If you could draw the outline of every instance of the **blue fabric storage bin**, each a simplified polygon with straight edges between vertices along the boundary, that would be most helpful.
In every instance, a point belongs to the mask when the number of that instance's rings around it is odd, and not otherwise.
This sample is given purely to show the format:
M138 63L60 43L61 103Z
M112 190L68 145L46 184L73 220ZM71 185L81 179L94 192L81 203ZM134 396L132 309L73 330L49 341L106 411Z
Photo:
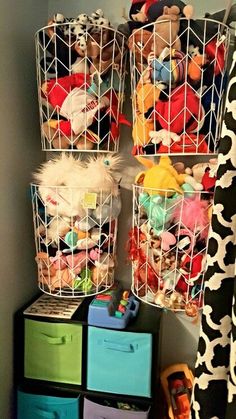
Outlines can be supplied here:
M87 370L87 388L91 390L95 390L120 394L124 394L147 397L151 397L151 380L152 358L152 335L148 333L141 333L125 332L99 328L88 326L88 347Z
M39 395L26 393L18 390L17 395L17 419L79 419L79 398L69 398Z

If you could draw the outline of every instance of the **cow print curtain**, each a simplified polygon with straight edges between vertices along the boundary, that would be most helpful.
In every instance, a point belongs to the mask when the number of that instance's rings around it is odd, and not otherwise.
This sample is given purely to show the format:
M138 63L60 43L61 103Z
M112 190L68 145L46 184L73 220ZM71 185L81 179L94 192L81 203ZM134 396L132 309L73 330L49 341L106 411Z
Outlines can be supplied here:
M218 158L219 158L217 177L209 242L207 264L207 269L205 277L205 296L195 373L195 380L192 398L192 408L191 415L192 419L236 419L236 405L235 401L236 395L236 283L235 279L236 233L236 52L234 52L227 91L226 105Z

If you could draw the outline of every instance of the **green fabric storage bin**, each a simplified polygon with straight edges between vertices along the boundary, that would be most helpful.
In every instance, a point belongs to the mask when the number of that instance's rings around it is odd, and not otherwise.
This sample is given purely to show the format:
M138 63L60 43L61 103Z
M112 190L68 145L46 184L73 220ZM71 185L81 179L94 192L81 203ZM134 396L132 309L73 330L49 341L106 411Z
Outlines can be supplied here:
M25 319L25 337L24 360L24 373L25 377L56 382L68 383L80 385L82 380L82 325L76 324L34 321L30 319Z

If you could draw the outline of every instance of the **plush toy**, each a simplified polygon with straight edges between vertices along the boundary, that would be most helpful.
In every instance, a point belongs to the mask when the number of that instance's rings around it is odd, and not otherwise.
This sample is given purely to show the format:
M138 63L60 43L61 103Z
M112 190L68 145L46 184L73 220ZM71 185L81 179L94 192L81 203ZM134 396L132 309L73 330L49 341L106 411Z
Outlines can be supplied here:
M44 82L41 89L42 95L58 113L62 117L66 118L66 120L59 120L54 128L59 129L64 135L69 136L74 134L77 135L81 133L92 124L98 111L103 109L109 106L109 100L106 96L102 96L99 101L95 96L86 92L89 82L88 76L78 73L80 74L74 74L58 79L52 79Z
M96 26L104 26L109 27L110 23L108 19L104 17L104 12L100 9L98 9L89 16L86 14L81 14L76 17L78 18L66 18L63 14L59 13L55 14L49 22L48 26L57 24L62 33L64 38L69 39L76 39L77 44L79 48L82 52L86 50L87 44L87 39L86 32L92 32L96 30ZM107 33L104 29L104 34Z
M176 290L183 293L187 292L189 287L192 287L200 278L200 277L204 271L205 267L205 258L203 254L198 254L194 255L184 254L181 259L180 267L179 270L180 274L178 278L177 279L176 286Z
M166 6L170 7L174 5L178 6L181 12L181 16L185 16L188 20L192 17L193 13L193 8L191 5L187 5L180 0L164 0L160 1L154 0L148 0L144 1L136 0L132 0L130 9L129 14L129 18L126 18L127 22L118 26L118 30L123 33L124 33L128 38L133 31L149 23L154 22L163 14L163 8Z
M135 64L140 72L141 73L143 72L147 63L150 52L151 53L153 45L153 41L154 37L153 33L147 30L143 29L139 30L137 30L132 33L128 40L128 47L131 52L132 52L133 59L135 60Z
M162 1L154 0L147 0L141 3L144 3L138 12L138 13L134 14L134 13L131 15L132 19L143 23L150 22L155 22L163 13L164 6L165 7L171 7L175 5L179 8L181 15L185 16L188 20L189 19L193 16L193 8L191 5L187 5L183 2L180 0L160 0Z
M197 163L191 168L184 168L184 171L189 174L193 176L197 182L202 183L202 180L207 169L210 169L210 172L213 178L216 176L217 166L217 158L213 158L206 162L201 162Z
M153 109L155 105L156 101L158 101L161 92L164 87L161 83L155 86L151 83L149 81L145 82L145 74L149 74L149 70L147 70L137 85L136 94L133 100L135 104L136 114L132 132L133 139L135 147L144 145L148 144L151 140L150 133L154 128L154 122L152 118L146 118L145 114Z
M167 156L161 156L160 159L159 164L156 165L152 162L142 157L137 157L138 161L148 168L147 172L142 172L138 174L135 180L136 183L144 186L144 192L146 192L150 195L158 194L159 195L168 197L172 196L176 193L183 194L184 190L180 187L185 183L186 183L196 190L202 190L202 185L196 182L194 178L189 175L185 174L179 174L172 165L171 159Z
M149 64L151 68L151 78L153 85L157 82L161 81L169 85L175 84L181 82L185 79L186 71L186 60L184 59L184 55L181 51L173 50L169 50L168 48L167 54L164 59L156 59L153 52L151 58L149 54Z
M189 134L199 132L204 122L204 110L200 102L200 98L194 90L188 85L183 84L175 88L168 97L167 100L159 100L155 105L155 118L162 128L175 133L181 135L184 131Z
M120 164L120 158L112 155L108 156L90 157L87 162L82 162L71 155L62 154L53 160L43 163L34 175L40 197L44 204L46 215L54 218L47 224L47 239L58 242L59 237L64 237L70 229L70 225L73 221L73 217L77 217L88 220L95 219L94 223L108 220L108 215L111 217L116 215L120 212L119 186L115 176L115 172L118 168ZM94 209L88 209L84 203L85 192L92 193L93 205ZM114 199L114 212L112 209L112 196ZM90 218L89 211L96 211ZM107 209L108 205L110 209L110 213ZM94 227L94 224L89 227Z
M209 219L208 212L209 202L205 200L201 200L198 194L191 198L187 198L182 201L181 205L176 206L172 212L171 219L172 223L179 223L179 225L190 230L199 240L207 240L209 227Z
M157 18L154 25L154 38L153 51L156 57L159 57L164 49L165 48L172 48L181 51L181 43L178 37L180 26L179 20L180 18L180 10L177 6L173 6L169 7L169 9L166 5L163 9L163 15Z
M199 47L195 47L192 45L190 45L188 51L191 58L189 63L188 64L188 74L191 84L198 82L201 79L203 72L204 67L208 64L208 60L206 54L201 54L199 50Z
M51 293L57 289L65 287L73 287L73 277L68 267L62 270L56 269L51 262L47 253L45 252L39 252L36 256L36 261L38 266L39 276L39 282L42 286L46 286Z
M151 195L148 193L140 193L139 198L139 205L145 210L148 220L148 227L153 228L154 234L159 235L165 230L169 228L171 217L171 213L170 208L175 204L181 199L181 194L177 193L170 197L166 197L162 196L160 192L163 192L157 190L155 195Z

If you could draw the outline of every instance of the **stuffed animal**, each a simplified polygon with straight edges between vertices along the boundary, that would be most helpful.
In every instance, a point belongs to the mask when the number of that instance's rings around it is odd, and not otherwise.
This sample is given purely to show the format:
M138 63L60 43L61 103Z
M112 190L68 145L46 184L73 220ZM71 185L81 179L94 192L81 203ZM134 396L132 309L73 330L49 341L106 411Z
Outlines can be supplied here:
M179 20L180 18L180 9L176 6L171 6L169 9L166 5L163 9L163 15L159 17L155 22L154 27L154 36L153 51L156 57L159 57L164 49L165 48L172 48L181 51L181 43L178 37L180 26Z
M200 98L194 90L188 85L183 84L175 88L168 97L168 100L160 100L155 103L155 118L161 127L171 132L181 135L184 131L188 134L199 132L203 125L204 121L204 110L202 104L201 106Z
M87 220L95 219L94 223L99 225L109 219L108 217L118 215L120 210L119 187L117 180L115 178L115 170L117 170L121 161L119 157L113 155L109 156L90 157L86 163L76 159L71 155L67 155L63 152L60 156L42 164L34 176L40 198L43 202L46 214L45 217L49 216L54 218L47 224L46 239L57 243L60 238L65 236L70 230L71 223L74 217ZM85 192L92 193L92 205L94 210L87 208L84 202ZM95 211L90 218L89 211ZM112 196L114 199L114 212L112 209L113 205ZM106 209L109 205L110 212ZM79 226L80 230L84 230ZM94 224L89 227L94 227Z
M159 194L158 195L169 197L172 196L176 193L183 194L183 190L181 186L186 183L196 190L202 190L202 185L196 182L192 176L185 174L179 174L172 165L171 159L167 156L161 156L160 159L159 164L156 165L152 162L142 157L137 157L137 160L146 167L148 167L148 171L139 173L136 177L135 182L140 185L143 185L144 191L151 195Z
M56 24L59 28L63 35L64 39L75 39L78 47L82 53L86 50L87 46L87 39L86 32L93 32L97 30L96 26L104 26L109 27L110 23L108 19L104 17L104 12L100 9L98 9L89 16L86 14L81 14L76 17L78 18L66 18L63 14L59 13L55 14L48 24L49 28L49 34L52 35L50 25ZM105 30L103 35L108 34Z
M133 59L135 60L135 64L140 72L141 74L144 70L147 64L148 58L152 50L153 44L153 40L154 36L153 33L147 30L143 29L139 30L135 30L131 35L128 40L128 47L129 49L132 53Z
M202 180L207 169L210 169L211 174L213 178L216 176L217 166L218 162L217 158L213 158L206 162L201 162L197 163L191 168L187 167L189 168L184 169L185 172L193 176L197 182L202 183Z
M199 50L199 47L195 47L191 44L188 49L188 52L191 58L189 63L188 64L188 74L191 84L198 82L201 79L203 72L204 67L208 64L207 54L201 54Z
M184 54L180 51L172 50L167 49L167 53L163 59L156 59L154 53L152 58L149 54L149 64L151 68L151 80L154 84L159 81L161 81L169 85L171 85L182 82L185 78L186 72L186 61L184 58Z
M85 91L89 84L89 78L84 74L74 74L58 79L52 79L44 82L41 89L43 97L47 100L54 110L56 110L60 116L66 118L66 120L59 120L56 125L55 128L60 130L64 135L69 136L74 134L77 135L81 133L92 124L97 112L109 106L109 99L105 96L101 97L100 101L93 95L92 95Z
M193 13L193 8L191 5L187 5L180 0L160 0L162 1L152 0L141 1L139 0L132 0L130 9L129 14L129 18L125 18L127 22L118 26L118 30L123 33L127 37L129 37L133 31L138 29L149 23L154 22L163 14L163 8L166 6L170 7L174 5L178 6L181 12L181 16L185 16L188 20L192 17Z
M194 255L184 254L181 259L179 270L180 274L177 279L176 286L176 290L183 293L187 292L189 287L193 287L195 283L199 280L205 268L205 264L206 260L203 254L199 253Z
M181 15L189 19L193 16L193 7L189 4L187 5L180 0L160 0L162 1L154 0L147 0L142 2L142 6L137 12L132 14L131 16L133 20L144 23L151 22L155 22L163 13L164 7L171 7L175 5L179 8Z
M145 114L153 109L155 105L159 98L161 92L164 87L164 85L160 83L155 86L147 80L145 83L145 74L149 75L149 70L145 70L137 86L136 93L133 99L135 104L136 114L132 132L133 142L134 140L134 146L140 146L148 144L151 140L150 133L154 128L154 122L152 118L146 118Z
M177 221L182 228L186 228L194 234L197 239L206 241L208 236L209 224L209 217L208 213L209 207L209 202L206 200L201 200L199 194L196 194L196 196L189 198L184 199L182 203L174 208L171 214L171 223L177 223Z

